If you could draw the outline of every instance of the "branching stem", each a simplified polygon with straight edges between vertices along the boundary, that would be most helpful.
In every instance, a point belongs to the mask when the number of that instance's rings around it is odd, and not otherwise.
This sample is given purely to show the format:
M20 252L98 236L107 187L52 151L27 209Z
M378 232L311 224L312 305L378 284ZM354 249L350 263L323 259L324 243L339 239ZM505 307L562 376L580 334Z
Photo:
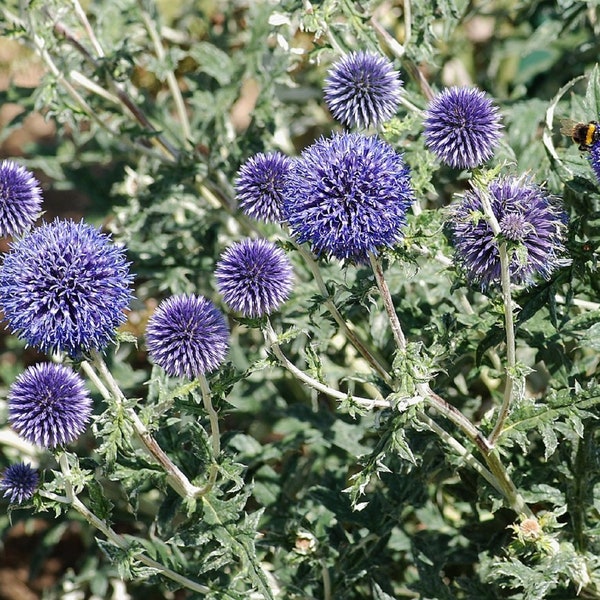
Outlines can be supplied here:
M343 331L346 337L377 373L389 384L392 381L388 371L379 361L350 327L339 311L337 307L331 298L328 290L323 278L318 264L310 253L301 244L296 244L295 246L304 259L311 271L319 289L320 293L325 298L325 304L333 318Z
M510 276L510 258L508 254L506 242L500 240L501 229L493 211L487 193L481 193L482 207L498 243L498 247L501 275L501 284L504 313L507 358L506 377L503 400L494 428L488 439L491 446L495 445L502 432L506 420L509 414L514 397L516 370L516 346L511 283Z
M463 458L465 462L491 484L501 495L505 495L505 491L497 478L493 475L489 469L482 465L480 461L475 458L472 453L450 434L427 415L423 412L419 412L417 418L424 423L443 441L454 450L457 454Z
M273 329L270 321L267 321L263 331L266 343L283 367L284 367L298 379L312 388L326 395L339 400L346 400L349 395L324 384L307 374L292 363L285 355L281 349L277 340L277 335ZM376 407L389 408L391 404L385 400L378 400L352 396L352 401L367 409L371 409Z
M221 451L220 440L220 431L218 414L212 404L211 392L207 381L204 375L200 375L197 379L199 383L204 407L208 415L211 429L211 437L213 457L213 462L210 468L208 480L205 486L199 491L199 495L203 496L209 492L215 484L219 470L217 462Z
M104 534L107 539L116 546L125 551L133 546L125 537L117 533L104 521L87 508L79 499L73 489L67 455L63 453L59 458L59 462L65 481L65 497L54 494L50 492L40 491L40 495L62 503L68 504L85 518L87 522ZM184 588L203 594L207 594L211 591L208 587L189 579L154 560L140 552L136 549L136 559L146 566L156 570L166 577L176 582Z
M398 349L402 350L406 349L406 340L399 320L397 316L389 288L385 279L380 260L371 253L369 255L370 263L375 276L376 282L380 292L386 312L388 316L395 341Z
M189 480L171 460L152 436L135 411L130 407L126 407L126 399L100 355L96 352L92 357L92 361L97 373L87 361L81 362L81 367L96 386L106 400L112 399L123 408L144 448L163 468L167 475L167 479L172 488L183 498L196 498L200 496L203 490L192 484Z
M161 149L167 156L170 160L177 160L179 153L164 137L161 133L156 130L144 113L130 97L124 89L108 76L107 82L113 93L118 99L121 105L126 108L136 121L140 125L147 131L151 133L150 141ZM53 26L56 32L60 35L83 56L83 57L95 70L99 70L99 66L97 61L79 41L76 35L72 32L62 23L54 21ZM48 14L46 18L51 18Z
M171 93L183 132L184 140L184 144L189 147L192 136L190 123L188 117L186 108L178 82L173 71L169 70L166 76L167 84ZM137 2L140 6L142 18L152 40L158 60L164 61L166 55L159 33L156 28L154 22L143 8L141 2Z
M426 385L420 385L418 389L420 394L439 412L458 427L478 448L484 458L490 473L493 477L493 482L482 472L478 468L473 467L479 472L505 497L510 507L519 514L523 514L529 517L533 517L533 513L520 495L494 447L483 435L478 428L474 425L457 409L434 392Z

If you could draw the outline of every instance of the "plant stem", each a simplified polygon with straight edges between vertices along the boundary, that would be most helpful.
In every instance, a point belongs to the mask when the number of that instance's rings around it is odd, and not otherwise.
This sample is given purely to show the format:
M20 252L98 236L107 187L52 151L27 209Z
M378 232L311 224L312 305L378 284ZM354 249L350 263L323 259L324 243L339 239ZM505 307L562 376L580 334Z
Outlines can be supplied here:
M515 387L516 347L514 323L509 266L509 261L506 249L506 244L502 243L499 248L502 278L502 283L506 340L507 355L506 378L503 400L496 422L492 432L489 437L490 443L494 446L500 436L505 422L509 414L513 400Z
M39 448L23 439L11 429L2 429L0 432L0 446L6 446L15 449L21 458L26 458L33 459L37 463L37 457L39 454Z
M93 363L100 376L97 375L86 360L81 363L82 368L98 388L103 397L107 400L113 399L125 412L145 450L162 466L166 473L169 485L183 498L198 498L201 494L201 489L192 484L189 480L171 460L152 436L135 411L130 407L125 407L126 399L103 360L99 353L95 352L92 357Z
M569 303L580 308L587 310L596 311L600 310L600 303L590 301L576 298L571 298L573 299L569 299ZM566 304L567 300L564 296L556 294L555 298L557 303Z
M404 34L404 47L408 46L412 33L412 23L411 4L411 0L404 0L403 5Z
M323 600L331 600L332 596L331 581L330 572L324 559L321 562L323 585Z
M416 417L424 423L443 441L455 451L460 456L465 460L465 462L489 482L501 495L505 494L503 487L496 477L474 457L470 451L444 429L437 424L436 422L423 412L419 412Z
M441 414L456 425L478 448L484 458L488 468L499 487L493 486L501 492L508 502L510 507L519 514L524 514L531 518L533 514L520 495L502 463L494 447L475 425L470 422L461 412L438 395L425 384L420 384L417 388L420 394Z
M93 29L90 24L86 14L81 5L79 0L72 0L76 14L83 26L97 55L101 57L105 56L103 49L97 38Z
M88 523L103 533L108 540L116 546L126 551L131 547L131 543L123 536L117 533L104 521L99 518L82 503L74 492L70 479L70 469L66 453L62 453L59 459L59 463L65 480L65 489L66 497L62 497L52 493L41 491L41 495L52 500L70 504L77 512L83 516ZM155 569L164 576L176 582L185 588L203 594L210 594L210 588L187 578L145 555L136 551L135 558L140 562L150 568Z
M510 269L510 258L507 251L507 244L503 241L499 241L498 248L500 264L502 296L504 308L504 313L506 344L507 354L506 379L502 404L493 430L488 439L491 446L495 445L502 432L504 424L509 414L514 397L516 370L516 347ZM485 214L489 221L490 226L497 240L501 235L500 226L493 212L487 193L481 193L482 205Z
M486 438L476 426L462 413L456 408L436 393L426 384L421 384L417 386L419 394L428 401L430 405L446 418L453 423L477 446L484 456L491 450L490 446Z
M391 36L375 17L371 17L371 23L373 27L382 37L393 54L401 60L404 66L411 76L419 85L423 94L427 101L431 101L434 96L432 89L421 71L415 63L406 57L405 51L405 47L401 44L392 36Z
M112 91L122 105L144 129L151 133L150 141L162 150L170 160L177 160L179 153L164 137L162 134L157 131L143 112L133 101L124 89L108 76L107 82ZM76 36L64 24L54 21L53 26L56 32L60 35L82 55L83 57L95 70L99 70L99 66L97 61L79 41ZM46 13L47 19L51 16Z
M396 313L389 288L385 280L383 271L380 260L371 253L369 255L370 262L384 305L385 309L389 319L395 341L398 349L402 350L406 349L406 340L400 322Z
M535 516L518 491L507 471L500 459L496 449L492 448L484 455L487 465L492 473L500 482L504 491L504 495L508 501L510 506L516 512L530 518L535 518Z
M283 366L298 379L314 389L333 398L340 400L346 400L349 396L349 394L339 391L324 384L310 376L296 366L285 356L278 343L276 334L272 327L271 323L268 319L263 329L265 340L269 347ZM365 408L370 409L377 407L390 408L390 403L385 400L380 400L351 396L353 402Z
M295 244L295 246L304 259L311 271L321 294L325 299L325 304L334 319L343 331L345 335L350 342L381 377L389 384L391 383L391 377L388 371L378 360L369 349L349 326L349 325L340 313L337 307L331 298L328 290L323 278L318 264L310 253L301 244Z
M167 84L171 93L180 122L182 127L185 145L190 146L192 137L190 125L185 104L177 80L173 71L169 70L166 76ZM154 25L153 21L148 14L143 8L141 2L139 2L142 18L152 40L158 60L164 61L165 57L165 51L159 33Z
M210 468L208 480L205 486L200 490L199 495L203 496L211 490L216 481L219 469L217 462L221 451L220 440L220 434L218 414L212 404L211 392L207 381L204 375L199 375L197 379L199 383L204 406L209 418L211 433L211 437L213 456L213 461Z

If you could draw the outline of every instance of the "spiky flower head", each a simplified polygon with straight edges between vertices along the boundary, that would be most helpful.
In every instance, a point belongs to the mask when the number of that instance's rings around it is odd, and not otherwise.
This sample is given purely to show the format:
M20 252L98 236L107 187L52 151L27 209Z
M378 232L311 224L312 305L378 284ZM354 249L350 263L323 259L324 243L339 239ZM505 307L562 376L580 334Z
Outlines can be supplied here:
M274 312L288 298L292 288L293 276L292 267L285 253L271 242L263 239L246 239L229 247L220 258L215 273L218 289L225 303L233 310L239 312L246 317L259 317Z
M300 243L309 242L314 252L354 262L367 262L369 253L377 254L378 248L394 246L402 237L401 229L406 223L406 213L415 198L410 184L409 170L400 154L396 153L391 146L374 136L366 136L356 133L342 133L326 139L322 138L305 150L290 170L284 204L284 215L293 234Z
M24 463L19 463L9 466L5 471L3 477L0 481L0 491L3 491L3 497L8 498L9 502L21 504L32 497L39 483L39 478L37 470Z
M502 127L498 110L489 97L479 89L470 87L450 87L435 96L428 106L424 119L426 145L440 161L454 168L473 168L481 165L492 157L495 148L499 143Z
M22 166L10 160L2 160L0 164L0 236L12 236L21 235L33 224L40 214L42 199L39 183L32 173Z
M595 141L592 145L590 149L589 156L589 160L598 182L600 182L600 141Z
M91 416L92 403L81 377L68 366L52 363L42 363L27 368L15 381L10 389L8 399L9 421L14 430L27 441L48 448L52 448L72 442L82 434Z
M510 277L513 284L529 284L536 274L547 279L556 268L565 264L565 251L564 240L567 216L556 199L526 177L505 176L493 180L485 191L475 187L466 193L452 209L449 223L458 263L470 282L478 285L483 289L500 282L501 272L499 252L499 244L505 241L510 261ZM490 204L501 230L501 240L497 239L484 213L482 199L484 192L488 197Z
M161 302L149 320L146 330L146 344L151 360L161 367L171 376L184 376L192 380L200 375L217 369L224 359L228 349L229 331L223 314L205 297L191 294L171 296Z
M124 312L131 299L130 285L132 280L123 250L111 243L109 238L91 225L56 219L52 222L44 224L13 244L0 269L0 306L10 329L29 344L43 351L63 351L75 356L93 349L101 350L113 339L116 328L126 320Z
M251 218L262 221L279 223L282 217L281 210L286 176L292 162L290 158L279 152L265 154L261 152L253 156L243 164L238 172L235 184L236 194L242 211Z
M393 117L398 107L402 86L402 82L392 64L387 58L377 54L360 51L349 53L336 62L329 71L324 90L325 101L333 117L347 127L367 128L371 126L377 126Z

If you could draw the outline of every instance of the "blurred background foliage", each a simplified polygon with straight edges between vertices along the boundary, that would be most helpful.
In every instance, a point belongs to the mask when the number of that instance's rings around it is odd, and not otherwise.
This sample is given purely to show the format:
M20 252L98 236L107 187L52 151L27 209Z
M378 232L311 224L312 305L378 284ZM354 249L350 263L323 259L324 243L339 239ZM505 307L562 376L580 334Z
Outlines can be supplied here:
M136 276L136 298L125 330L141 340L148 315L164 295L194 291L216 299L213 266L227 243L255 233L283 239L278 227L253 224L237 210L233 185L238 167L255 152L279 150L294 156L320 136L337 129L321 98L327 69L343 50L368 49L393 57L405 83L405 97L420 109L426 106L422 76L435 91L449 85L477 85L494 97L502 112L506 139L492 163L514 173L528 172L564 200L570 213L572 266L551 282L521 293L520 352L536 368L527 381L531 398L544 398L552 410L532 421L532 406L519 407L504 453L516 479L539 510L555 511L566 545L555 561L517 549L510 527L516 516L500 506L492 491L426 431L411 427L411 414L350 414L311 392L266 359L259 331L232 317L231 364L213 378L231 476L241 478L248 492L235 510L259 517L257 552L273 571L286 599L329 598L388 600L392 598L575 598L583 586L585 598L600 598L597 558L600 502L594 492L598 480L597 427L588 410L597 400L598 311L574 318L569 298L598 301L597 261L600 238L599 184L577 146L558 132L561 117L590 121L600 116L600 88L596 62L600 53L600 2L575 0L504 0L322 1L99 0L83 3L99 46L88 35L71 1L34 0L20 13L18 1L6 0L3 7L0 46L0 153L33 168L44 188L45 217L83 218L106 228L126 247ZM498 304L471 289L465 292L475 312L467 314L453 278L422 255L451 254L442 232L444 208L469 183L456 172L436 164L423 146L421 117L402 108L381 134L406 156L423 213L411 216L405 246L390 258L390 285L407 335L416 342L414 361L428 360L438 389L474 420L480 420L500 393L501 370L486 351L500 342ZM114 567L94 541L95 532L76 516L16 510L0 517L4 545L0 598L110 598L192 598L156 578L121 585L119 578L130 566L127 557L113 555ZM287 348L297 364L359 393L379 385L328 316L309 268L292 252L298 284L292 299L275 323L295 330ZM126 394L141 399L160 441L184 470L197 474L208 459L193 402L148 365L143 344L124 343L108 358ZM178 508L150 464L140 471L132 457L125 456L100 478L100 492L113 503L111 518L118 532L183 541L188 548L205 542L201 523L187 523L188 533L177 531ZM384 362L392 363L393 343L373 294L373 280L367 271L324 261L321 271L339 307L361 335L373 341ZM5 334L0 351L0 384L5 391L23 367L43 358ZM0 459L3 467L27 453L50 469L54 459L18 445L5 428ZM244 585L215 560L205 570L215 589ZM98 469L97 445L91 432L76 446L84 465ZM214 540L187 555L189 572L197 573ZM366 507L353 511L347 488L364 483ZM190 123L186 133L171 85L180 89ZM173 395L169 418L157 409L165 389ZM576 410L570 410L569 388L586 389ZM393 54L394 40L406 49L402 57ZM0 405L0 422L7 422L4 399ZM91 489L89 503L99 504Z

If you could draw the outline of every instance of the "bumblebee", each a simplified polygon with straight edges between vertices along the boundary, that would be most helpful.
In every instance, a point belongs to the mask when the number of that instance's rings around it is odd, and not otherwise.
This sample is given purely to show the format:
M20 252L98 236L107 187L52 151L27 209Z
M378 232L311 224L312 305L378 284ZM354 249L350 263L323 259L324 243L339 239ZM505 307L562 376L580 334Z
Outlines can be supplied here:
M587 123L577 122L570 119L563 119L561 122L561 127L560 132L571 137L574 142L578 144L579 150L584 151L589 151L594 143L598 142L600 139L600 123L593 121Z

